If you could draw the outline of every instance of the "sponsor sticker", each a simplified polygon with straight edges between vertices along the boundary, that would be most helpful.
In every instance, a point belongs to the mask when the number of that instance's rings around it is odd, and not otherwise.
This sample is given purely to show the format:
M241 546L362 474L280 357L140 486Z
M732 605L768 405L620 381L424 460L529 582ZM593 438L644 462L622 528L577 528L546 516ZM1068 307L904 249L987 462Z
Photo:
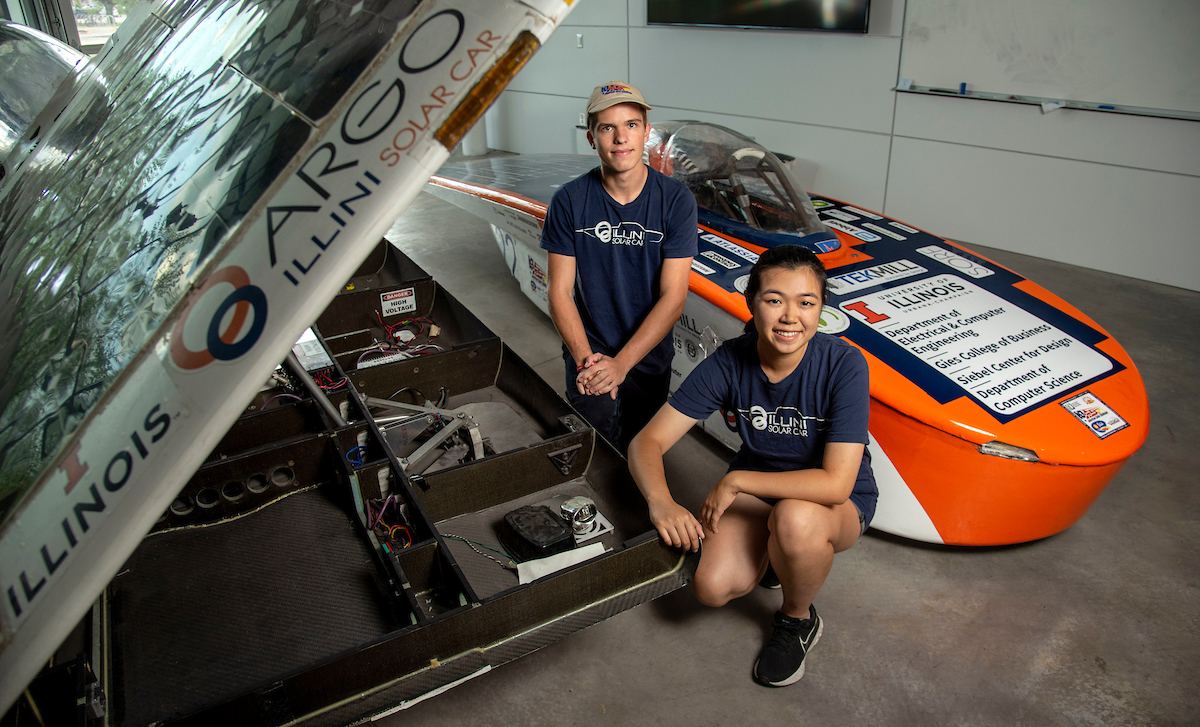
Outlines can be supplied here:
M830 209L822 210L822 214L844 221L851 222L860 219L859 217L843 210L835 209Z
M700 236L702 240L727 251L752 263L758 262L758 254L752 252L742 247L711 233L705 233Z
M523 212L519 212L510 208L498 205L489 205L488 209L500 218L507 224L504 228L523 238L522 242L536 247L540 237L540 222L533 216Z
M994 274L993 270L940 246L931 245L917 249L918 253L939 261L946 265L974 278L982 278Z
M826 305L822 309L819 319L819 323L818 330L823 333L830 334L836 334L844 331L850 326L850 317L842 311L836 308Z
M749 279L749 275L744 275L737 278L734 283L735 289L740 293L744 294L747 288Z
M888 224L901 230L912 234L916 234L920 231L916 229L896 221L890 220Z
M828 208L833 206L833 204L827 201L818 199L811 199L814 209L819 210Z
M841 303L841 309L937 371L993 412L1007 416L1015 415L1111 371L1112 361L1090 347L1035 315L957 275L948 274L932 277Z
M1126 421L1097 397L1089 391L1085 392L1059 403L1070 413L1098 437L1103 439L1128 426Z
M831 228L841 231L868 242L873 242L883 240L880 236L874 233L863 230L857 227L838 220L825 220L825 223Z
M869 223L863 223L862 227L870 229L883 235L894 239L903 241L907 239L907 237L879 225L867 222Z
M839 295L846 295L864 289L927 272L925 268L905 259L894 261L827 278L827 285L830 290Z
M702 251L699 255L723 267L730 270L738 268L739 264L713 251Z
M852 206L845 206L843 209L852 213L875 220L882 220L883 217L874 213Z
M416 311L416 301L414 288L410 287L381 294L381 309L383 317L388 317Z
M716 270L702 263L697 260L693 259L691 266L692 270L696 271L703 275L711 276L716 274Z
M541 299L546 299L548 296L548 277L547 273L533 256L525 252L524 255L526 258L529 275L528 279L530 292Z

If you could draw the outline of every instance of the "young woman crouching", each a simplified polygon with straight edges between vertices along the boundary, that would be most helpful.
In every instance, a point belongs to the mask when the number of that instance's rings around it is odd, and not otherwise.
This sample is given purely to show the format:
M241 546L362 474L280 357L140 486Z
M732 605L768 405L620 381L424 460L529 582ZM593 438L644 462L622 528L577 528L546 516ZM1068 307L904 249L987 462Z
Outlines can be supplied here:
M831 570L834 554L850 548L870 524L878 495L865 446L868 441L869 386L866 360L856 348L838 338L816 332L827 289L825 269L814 253L798 246L786 245L765 250L751 272L745 295L754 329L724 344L697 367L630 445L628 457L633 476L648 503L650 518L663 540L675 547L703 550L692 585L699 601L714 607L751 592L771 568L782 586L783 602L774 619L774 632L753 666L753 679L764 686L784 687L802 678L806 654L821 636L822 624L812 602ZM697 421L720 409L735 415L743 443L728 471L702 504L698 519L673 500L665 479L662 457Z

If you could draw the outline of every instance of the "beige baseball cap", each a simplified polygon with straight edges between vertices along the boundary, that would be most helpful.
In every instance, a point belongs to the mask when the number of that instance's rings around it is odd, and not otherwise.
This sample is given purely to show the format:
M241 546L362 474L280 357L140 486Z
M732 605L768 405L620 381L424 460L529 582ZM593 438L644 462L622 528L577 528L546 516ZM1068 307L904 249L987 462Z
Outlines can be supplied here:
M622 103L635 103L643 107L647 110L651 109L638 89L632 85L621 81L614 81L596 86L589 98L587 108L587 113L592 114Z

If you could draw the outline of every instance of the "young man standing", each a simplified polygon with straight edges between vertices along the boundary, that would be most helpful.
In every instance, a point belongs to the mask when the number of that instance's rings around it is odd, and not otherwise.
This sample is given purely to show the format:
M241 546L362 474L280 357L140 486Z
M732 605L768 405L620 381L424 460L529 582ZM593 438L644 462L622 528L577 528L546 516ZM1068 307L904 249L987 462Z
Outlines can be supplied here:
M680 183L648 168L641 159L650 131L646 103L640 91L627 83L613 82L595 87L587 103L588 140L598 153L601 166L563 186L554 195L542 230L541 247L549 252L549 306L552 319L563 340L568 399L599 433L624 453L629 443L667 399L673 353L671 328L681 315L687 293L691 262L697 250L696 203L691 193Z

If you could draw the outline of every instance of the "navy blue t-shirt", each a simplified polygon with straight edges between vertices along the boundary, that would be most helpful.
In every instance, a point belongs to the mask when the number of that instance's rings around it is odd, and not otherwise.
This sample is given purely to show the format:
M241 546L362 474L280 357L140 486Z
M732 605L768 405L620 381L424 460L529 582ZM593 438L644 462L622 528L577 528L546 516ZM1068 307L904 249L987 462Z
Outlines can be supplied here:
M613 356L629 341L659 298L659 280L664 259L694 257L697 251L696 202L686 186L650 168L641 194L627 205L618 204L603 188L599 167L559 188L553 196L542 231L540 246L549 252L576 258L575 302L593 351ZM634 368L654 375L667 370L674 352L670 333Z
M704 420L717 409L736 415L737 430L743 442L729 469L772 472L822 467L826 442L868 443L869 395L868 367L860 351L841 339L820 332L813 336L798 367L779 383L771 383L759 365L756 331L725 342L715 353L701 362L668 401L675 409L689 418ZM877 494L869 453L865 450L851 497L869 522L873 516Z

